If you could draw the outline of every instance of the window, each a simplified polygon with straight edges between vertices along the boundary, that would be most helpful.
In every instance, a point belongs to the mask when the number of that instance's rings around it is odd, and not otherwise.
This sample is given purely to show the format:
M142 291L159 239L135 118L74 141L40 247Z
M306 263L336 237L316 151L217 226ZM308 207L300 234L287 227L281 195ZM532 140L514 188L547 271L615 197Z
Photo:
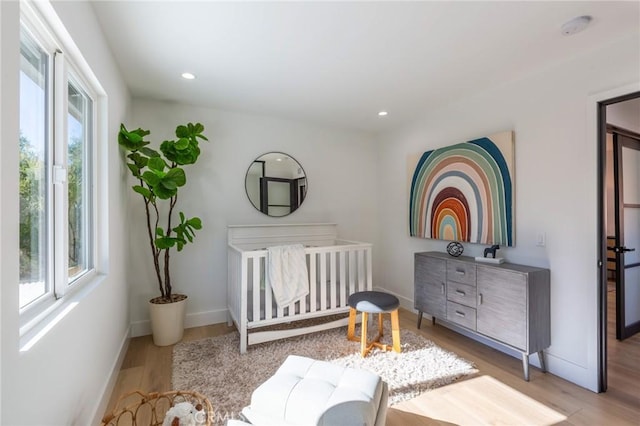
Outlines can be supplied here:
M65 54L56 39L28 5L23 3L20 42L20 92L19 180L20 210L19 248L20 258L19 305L23 325L65 296L70 290L80 286L95 276L95 238L94 144L96 132L96 92L86 78Z
M49 263L47 258L50 228L48 221L49 201L47 171L49 167L49 141L50 137L48 129L49 91L48 82L50 57L23 28L21 32L20 111L20 135L19 139L20 159L19 171L20 175L20 239L20 308L24 307L50 292Z
M67 145L68 205L68 279L70 284L92 269L92 258L91 205L91 140L92 122L91 118L92 104L91 98L78 86L69 81L68 88L68 117L67 121L68 135Z

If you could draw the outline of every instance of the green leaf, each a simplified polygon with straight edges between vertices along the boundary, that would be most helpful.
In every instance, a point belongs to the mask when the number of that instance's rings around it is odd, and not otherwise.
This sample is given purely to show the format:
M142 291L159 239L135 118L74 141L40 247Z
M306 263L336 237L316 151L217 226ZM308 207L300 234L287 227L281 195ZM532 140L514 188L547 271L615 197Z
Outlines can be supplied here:
M129 140L130 142L135 143L139 143L142 141L142 137L139 135L135 133L127 133L126 136Z
M147 147L145 147L140 150L140 152L141 152L148 157L159 157L160 155L157 151Z
M132 187L134 191L140 194L145 197L145 198L150 199L154 196L153 195L150 190L142 186L138 185Z
M178 125L180 126L177 126L175 133L178 138L184 138L189 137L190 133L188 127L183 125Z
M163 186L165 189L170 190L175 190L177 189L177 185L175 181L171 179L167 179L166 177L160 181L159 185Z
M166 179L169 179L175 182L176 186L179 187L184 186L186 183L186 175L183 169L179 167L176 167L169 170L166 175Z
M176 141L174 145L177 151L178 150L183 150L188 148L189 146L189 139L187 138L181 138Z
M156 227L156 232L154 233L158 236L162 237L164 236L164 232L163 228L159 227Z
M141 176L144 182L148 184L151 188L154 188L160 181L162 177L153 171L147 170Z
M151 157L148 161L148 167L153 170L162 172L164 169L166 165L164 161L161 157L157 156L159 157Z
M203 125L200 123L196 123L193 127L193 133L198 134L202 133L204 130L204 125Z
M189 219L187 222L190 226L197 230L202 229L202 223L200 218L196 217Z
M121 124L119 133L118 134L118 142L120 146L127 150L132 151L136 151L149 144L149 141L144 141L144 137L151 133L148 130L138 129L131 131L127 130L123 123Z
M139 178L140 176L140 168L136 165L131 163L127 163L127 166L133 175L134 177Z
M175 189L166 188L164 185L159 184L153 188L153 190L156 196L160 199L166 200L169 199L177 193L177 190Z
M159 238L155 238L155 244L157 248L162 249L168 249L172 247L176 244L177 241L173 238L169 237L163 237Z

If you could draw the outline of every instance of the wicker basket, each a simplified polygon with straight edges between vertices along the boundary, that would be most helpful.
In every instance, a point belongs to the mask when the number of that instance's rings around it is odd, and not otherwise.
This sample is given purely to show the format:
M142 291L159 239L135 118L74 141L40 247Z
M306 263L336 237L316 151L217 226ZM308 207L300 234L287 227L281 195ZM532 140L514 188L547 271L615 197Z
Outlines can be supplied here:
M127 425L138 426L161 426L164 420L167 411L176 404L182 402L188 402L196 406L200 403L206 414L206 419L197 419L202 425L211 426L213 414L213 407L207 398L203 395L196 392L186 391L171 391L162 393L154 392L146 394L140 391L134 391L120 397L112 413L107 414L103 417L102 424L105 426L123 426Z

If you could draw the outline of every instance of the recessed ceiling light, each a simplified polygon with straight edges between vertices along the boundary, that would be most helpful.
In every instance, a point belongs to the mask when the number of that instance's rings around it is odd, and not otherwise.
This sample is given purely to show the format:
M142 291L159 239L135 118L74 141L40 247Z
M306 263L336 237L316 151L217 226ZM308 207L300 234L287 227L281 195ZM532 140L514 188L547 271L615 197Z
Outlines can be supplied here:
M192 80L196 78L194 74L186 72L185 72L181 74L182 78L189 80Z
M583 30L588 26L592 19L592 17L587 15L579 16L572 19L561 26L561 30L562 34L567 36L575 34Z
M383 117L388 115L388 112L386 111L379 111L378 114L378 116Z

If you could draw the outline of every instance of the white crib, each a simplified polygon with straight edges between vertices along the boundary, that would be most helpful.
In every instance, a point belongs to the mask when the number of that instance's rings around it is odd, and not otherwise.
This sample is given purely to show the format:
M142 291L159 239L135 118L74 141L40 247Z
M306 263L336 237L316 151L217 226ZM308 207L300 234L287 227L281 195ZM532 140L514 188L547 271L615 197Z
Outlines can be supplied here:
M240 352L245 353L248 345L314 332L348 324L346 318L310 326L275 330L254 330L264 327L348 312L347 297L356 291L372 290L372 263L371 244L337 239L337 226L333 224L288 224L284 225L233 225L228 227L228 274L227 305L230 325L234 322L240 333ZM310 287L309 295L285 307L277 306L265 275L267 246L303 243L305 247Z

